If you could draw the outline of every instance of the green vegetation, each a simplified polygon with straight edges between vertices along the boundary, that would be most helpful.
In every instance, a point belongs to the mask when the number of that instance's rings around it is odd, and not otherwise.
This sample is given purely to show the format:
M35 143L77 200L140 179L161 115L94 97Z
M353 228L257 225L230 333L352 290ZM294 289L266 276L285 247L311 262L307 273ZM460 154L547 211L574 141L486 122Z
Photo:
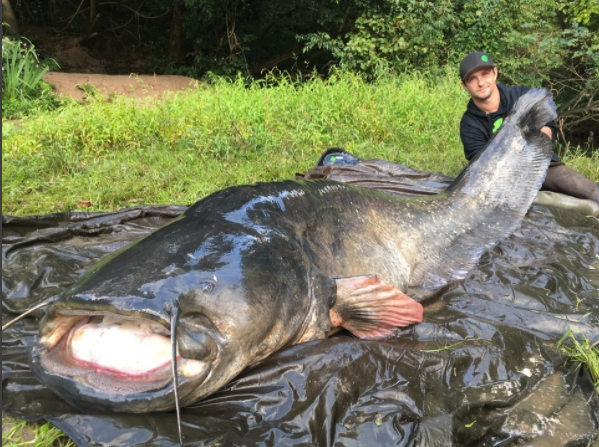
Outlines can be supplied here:
M573 148L570 146L568 147L563 147L558 151L562 157L563 161L571 168L583 174L597 182L599 182L599 152L596 148L591 153L583 151L580 147Z
M40 61L37 55L34 45L24 38L3 37L2 42L2 112L3 118L17 118L29 115L33 115L45 111L56 109L63 101L52 92L52 87L42 80L43 75L52 68L58 68L58 64L51 59Z
M218 80L211 86L201 86L190 92L145 104L135 100L119 97L109 101L97 98L85 106L67 105L60 110L23 121L17 126L3 123L3 213L21 215L76 209L80 201L92 201L92 210L105 210L134 205L130 200L141 199L147 204L190 203L218 189L235 184L294 178L294 174L311 168L322 151L331 146L340 146L364 158L380 157L421 169L456 175L465 164L457 130L467 97L455 81L455 73L433 80L420 76L388 77L369 84L360 77L349 74L334 76L325 81L315 78L302 84L285 78L255 82L248 87L242 80L230 82Z
M579 342L571 330L569 330L558 343L558 347L562 352L566 353L572 362L577 362L581 364L585 364L588 368L597 390L599 393L599 341L592 344L587 338ZM568 340L568 344L564 343Z
M72 441L68 439L64 433L48 423L37 423L33 424L12 418L3 415L2 420L3 433L2 434L2 445L5 447L20 447L26 445L30 445L36 447L47 447L51 446L60 447L74 447L75 445Z
M274 0L267 2L223 2L215 0L149 1L118 8L111 2L97 3L82 11L79 2L54 2L53 7L24 10L24 2L15 3L17 16L26 25L32 25L104 48L107 59L122 45L128 55L140 54L139 59L152 59L145 72L176 73L210 80L193 91L150 102L117 97L106 100L90 91L90 101L85 106L56 97L41 79L45 71L55 67L52 60L41 62L29 41L3 38L2 211L7 214L24 215L73 210L100 211L144 204L190 203L228 185L294 178L294 173L309 170L324 149L338 145L363 158L378 157L420 169L456 175L465 164L457 127L468 97L458 86L455 66L468 51L483 50L492 53L506 82L549 87L555 92L563 130L596 129L599 85L599 3L595 0L443 0L317 1L309 0ZM3 445L71 445L47 424L29 425L2 417L12 427L3 432ZM580 148L564 147L559 152L569 166L599 182L599 151L589 153ZM563 347L573 360L587 364L599 388L597 347L565 335L571 344ZM252 81L274 67L308 80L301 83L286 77ZM229 81L211 78L211 72L231 77Z
M504 77L518 84L551 88L555 93L563 128L595 128L598 121L590 116L599 103L597 96L599 85L599 6L594 0L523 0L516 2L509 0L456 0L383 0L379 2L356 1L357 13L353 27L345 33L330 29L297 36L304 43L304 53L319 48L330 52L339 66L376 78L382 72L401 72L412 71L436 72L447 64L457 65L463 56L472 51L486 51L492 54ZM331 13L329 25L339 16Z
M144 103L134 99L119 97L106 100L97 95L85 106L74 103L65 104L60 110L39 115L16 124L3 121L3 154L2 211L7 214L22 215L72 210L85 206L87 210L109 210L140 204L192 203L216 190L235 184L288 179L311 168L322 151L331 146L339 146L363 158L382 158L417 168L455 176L465 164L458 133L459 120L468 98L456 82L455 74L450 69L444 76L434 78L416 75L383 78L369 84L356 74L339 74L324 80L317 78L301 83L285 78L256 81L248 86L240 79L231 82L219 79L183 94ZM569 150L562 154L569 165L595 180L599 179L599 153L588 156Z
M442 72L446 65L456 66L461 58L471 51L481 50L491 53L505 77L515 83L549 87L555 91L564 129L592 130L597 128L597 118L592 116L599 104L599 2L595 0L373 0L276 0L247 2L210 0L138 0L119 6L113 2L94 2L85 7L79 2L54 2L51 8L27 8L23 2L16 2L15 13L23 25L35 25L60 38L80 42L104 58L110 71L131 72L132 57L145 64L143 73L182 74L199 79L209 77L210 73L234 77L241 73L249 79L261 78L270 70L275 69L309 77L315 71L327 77L331 67L354 71L373 79L384 73Z

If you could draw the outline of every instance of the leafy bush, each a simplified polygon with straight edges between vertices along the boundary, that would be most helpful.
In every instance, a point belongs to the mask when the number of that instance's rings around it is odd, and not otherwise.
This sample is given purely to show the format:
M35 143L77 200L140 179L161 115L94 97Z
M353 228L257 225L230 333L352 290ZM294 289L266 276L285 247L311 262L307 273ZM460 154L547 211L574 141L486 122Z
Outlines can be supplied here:
M43 75L52 68L57 68L58 64L52 59L40 61L37 55L33 44L23 38L19 39L4 37L2 41L2 89L3 99L2 104L3 118L17 117L27 115L38 109L46 110L55 108L60 101L52 92L51 86L42 80Z
M333 38L324 32L299 36L306 44L303 51L307 52L316 47L327 49L337 58L341 67L358 71L372 77L389 70L402 72L417 70L421 72L434 71L446 64L448 58L447 42L458 22L451 0L432 1L408 0L385 0L378 2L357 1L357 6L364 12L356 19L354 28L350 33Z
M304 52L320 49L328 50L342 67L363 73L372 78L383 72L438 72L447 63L457 66L462 57L472 51L488 51L499 65L503 82L548 87L555 91L564 129L592 120L596 123L586 127L597 128L599 104L599 3L595 0L471 0L444 0L435 2L428 0L382 0L371 2L356 0L355 5L361 9L350 32L344 33L317 32L298 36L305 43Z

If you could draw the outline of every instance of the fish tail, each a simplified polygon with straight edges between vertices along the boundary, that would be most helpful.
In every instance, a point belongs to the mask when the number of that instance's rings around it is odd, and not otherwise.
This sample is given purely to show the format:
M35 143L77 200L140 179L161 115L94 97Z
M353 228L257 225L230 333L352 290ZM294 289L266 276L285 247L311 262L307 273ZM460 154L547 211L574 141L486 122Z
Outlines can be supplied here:
M540 135L538 131L549 122L557 117L557 115L551 92L544 89L532 89L524 95L519 98L514 106L512 114L506 120L507 122L514 123L521 131L524 137L530 144L539 143L537 140ZM536 145L546 153L551 153L551 147L541 143Z
M543 182L553 149L553 142L540 129L557 116L551 93L543 89L533 89L518 99L512 112L484 149L474 158L447 190L449 194L465 194L484 199L485 205L493 207L500 202L510 210L521 214L527 211Z
M411 284L430 288L439 286L451 279L462 279L478 261L485 248L491 248L518 228L532 203L545 178L553 147L551 139L540 129L557 116L550 91L533 88L520 98L515 105L513 111L486 146L468 165L456 179L438 199L442 210L440 216L432 216L430 222L423 231L425 243L421 248L423 260L414 272Z

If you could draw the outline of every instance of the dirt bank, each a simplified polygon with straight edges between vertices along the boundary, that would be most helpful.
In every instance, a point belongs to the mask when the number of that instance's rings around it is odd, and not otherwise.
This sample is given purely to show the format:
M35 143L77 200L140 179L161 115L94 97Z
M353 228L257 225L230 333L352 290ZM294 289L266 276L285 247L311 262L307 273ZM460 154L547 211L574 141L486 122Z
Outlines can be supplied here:
M80 86L93 85L107 98L111 93L142 98L146 98L150 96L160 96L168 92L174 92L192 88L198 82L194 79L182 76L172 75L116 75L76 73L48 72L43 79L53 85L58 94L70 96L77 100L83 100L87 95L86 90Z

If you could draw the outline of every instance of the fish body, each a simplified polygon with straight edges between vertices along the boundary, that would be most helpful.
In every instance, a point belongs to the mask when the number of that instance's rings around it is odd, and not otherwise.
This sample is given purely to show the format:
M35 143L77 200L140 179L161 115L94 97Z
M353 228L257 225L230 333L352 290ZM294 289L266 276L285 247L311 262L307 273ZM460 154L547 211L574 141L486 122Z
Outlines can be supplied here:
M191 206L181 218L119 251L92 267L52 305L40 326L41 339L31 351L30 360L33 372L44 384L77 407L90 411L147 412L173 409L178 401L185 406L218 390L249 365L288 345L325 338L332 328L344 327L360 337L375 339L393 335L393 329L422 321L422 306L416 301L426 293L454 279L464 278L483 252L517 228L544 179L552 144L538 129L556 115L547 91L534 90L522 99L485 151L481 152L443 194L419 198L399 198L333 181L279 182L233 187L215 193ZM176 387L171 368L173 364L179 380Z

